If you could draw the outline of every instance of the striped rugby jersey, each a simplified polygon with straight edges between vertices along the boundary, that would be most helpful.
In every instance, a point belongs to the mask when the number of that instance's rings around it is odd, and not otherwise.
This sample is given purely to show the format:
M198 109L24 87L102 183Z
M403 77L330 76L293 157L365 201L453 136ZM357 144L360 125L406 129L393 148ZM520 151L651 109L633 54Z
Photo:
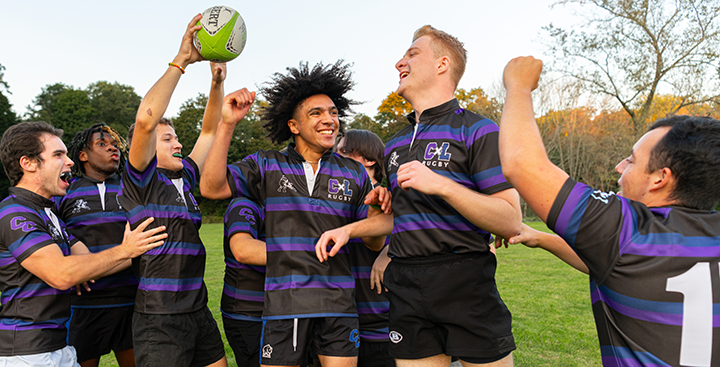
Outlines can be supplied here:
M54 202L23 188L10 187L9 196L0 203L0 299L2 305L0 312L0 356L25 355L54 351L66 347L66 331L65 324L70 318L70 290L61 291L51 287L46 283L24 268L21 263L39 249L52 245L57 245L65 256L70 255L70 247L79 241L67 233L64 224L57 216ZM57 219L57 226L52 220Z
M84 175L73 180L65 196L59 198L59 213L66 225L68 232L83 242L91 252L96 253L116 246L122 243L125 227L127 221L125 213L119 205L117 199L121 182L119 175L112 175L103 182ZM84 292L79 296L73 293L71 301L73 307L113 307L133 305L137 291L138 279L129 268L96 280L91 286L92 292Z
M644 204L597 190L568 178L555 200L548 218L548 226L565 239L590 269L590 286L592 306L598 332L603 364L609 366L720 366L720 213L673 206L648 208Z
M498 126L490 120L461 108L457 100L453 99L443 104L427 110L421 114L420 121L416 121L414 112L407 116L411 123L391 138L385 147L385 166L392 195L394 223L389 254L401 258L434 256L452 253L487 252L492 239L489 233L469 222L445 201L436 196L427 195L413 189L405 191L398 186L397 171L402 164L415 160L427 166L436 173L449 178L475 191L488 195L512 188L502 174L498 149ZM414 130L417 123L417 131L413 139Z
M226 267L221 305L223 316L231 319L260 322L263 310L264 298L265 266L246 265L238 262L233 255L230 245L230 238L234 235L240 233L248 233L255 239L265 240L264 217L264 210L249 199L240 197L231 201L226 211L224 221L224 251Z
M357 317L354 293L355 282L350 267L346 245L336 256L322 263L316 258L315 245L323 232L364 218L368 215L364 199L373 187L363 166L354 160L329 152L324 154L319 165L312 192L309 194L303 164L304 158L295 151L295 145L290 143L286 153L261 150L241 161L228 166L228 181L234 197L245 197L264 205L267 251L264 319L281 319L323 317Z
M361 340L365 342L388 342L389 338L389 325L388 321L389 303L384 287L381 287L383 292L379 295L375 289L370 289L370 274L375 260L380 253L370 249L358 238L353 238L348 242L347 247L349 247L351 268L355 281L357 310L359 318L359 328Z
M201 225L201 212L192 194L199 178L198 167L191 158L187 157L182 161L184 169L178 172L156 167L158 159L154 158L143 172L139 172L127 161L126 170L122 177L121 193L118 197L118 201L125 211L128 221L133 229L150 216L155 218L149 228L164 225L168 236L162 245L133 260L133 271L140 277L135 303L135 311L148 314L172 314L196 311L207 305L207 290L203 281L206 253L198 232ZM182 195L178 190L177 185L182 184Z

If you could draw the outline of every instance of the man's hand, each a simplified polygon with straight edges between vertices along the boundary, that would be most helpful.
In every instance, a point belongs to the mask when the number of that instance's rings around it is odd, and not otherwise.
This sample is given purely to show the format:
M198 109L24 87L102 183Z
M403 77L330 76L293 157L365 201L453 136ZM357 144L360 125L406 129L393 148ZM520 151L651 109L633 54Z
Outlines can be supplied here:
M164 243L163 239L168 237L167 233L159 233L165 231L166 227L162 226L144 231L155 219L151 217L142 222L135 230L130 230L130 226L128 222L126 225L123 241L121 244L127 253L127 258L134 258L139 256L152 249L160 246Z
M377 186L367 195L364 201L364 204L369 205L379 206L381 211L385 214L389 215L392 214L391 199L391 195L390 191L386 188L381 186Z
M197 14L189 23L183 37L179 51L173 62L174 63L180 65L184 68L188 65L204 59L195 47L193 43L194 34L203 27L201 25L197 25L198 21L202 18L202 14Z
M316 244L315 248L316 250L316 254L320 262L323 262L327 260L329 256L334 257L339 251L349 240L349 236L342 227L324 232ZM327 250L328 246L333 246L329 253Z
M82 293L82 288L84 288L86 292L90 292L91 290L88 283L96 283L94 282L96 281L91 279L86 282L84 282L75 286L74 287L76 291L76 293L79 297Z
M438 195L442 192L443 188L447 187L447 182L449 179L439 175L423 164L416 160L405 163L400 166L397 172L397 180L398 184L403 190L407 191L412 188L428 195Z
M528 247L534 248L539 246L541 242L540 236L542 236L543 232L536 230L524 223L523 222L520 233L508 239L501 238L500 236L495 236L495 248L499 248L504 245L507 249L510 244L516 244L521 243Z
M370 277L370 285L371 289L375 289L379 295L381 294L384 280L384 273L391 259L388 255L388 247L390 246L385 246L376 259L373 264ZM388 292L387 287L384 291Z
M222 110L222 119L221 123L234 125L244 118L254 102L256 93L248 91L246 87L229 94L224 98Z
M226 78L227 74L227 68L226 63L218 63L210 62L210 64L212 75L212 82L217 83L223 83Z
M516 90L520 91L531 92L537 88L541 72L542 72L542 61L531 56L525 57L518 57L511 60L505 67L503 75L503 80L506 90Z

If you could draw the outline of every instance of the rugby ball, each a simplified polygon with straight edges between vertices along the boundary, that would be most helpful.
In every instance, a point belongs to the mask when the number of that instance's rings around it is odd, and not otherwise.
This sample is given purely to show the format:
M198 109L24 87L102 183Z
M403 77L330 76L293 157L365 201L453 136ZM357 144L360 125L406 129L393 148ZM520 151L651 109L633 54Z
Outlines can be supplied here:
M197 23L203 27L195 33L194 40L195 45L200 54L206 59L215 62L226 62L235 59L243 50L245 46L247 33L245 22L238 12L232 8L225 6L215 6L205 10L202 14L202 19Z

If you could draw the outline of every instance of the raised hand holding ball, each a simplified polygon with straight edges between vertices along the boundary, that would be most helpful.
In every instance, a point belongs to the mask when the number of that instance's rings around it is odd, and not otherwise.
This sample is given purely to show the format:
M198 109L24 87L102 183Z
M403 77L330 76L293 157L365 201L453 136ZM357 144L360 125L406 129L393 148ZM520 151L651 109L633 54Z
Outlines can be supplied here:
M233 60L243 51L246 41L247 32L244 20L236 10L226 6L215 6L205 10L202 14L202 19L197 23L203 27L195 33L194 40L195 46L203 58L215 62L225 62Z

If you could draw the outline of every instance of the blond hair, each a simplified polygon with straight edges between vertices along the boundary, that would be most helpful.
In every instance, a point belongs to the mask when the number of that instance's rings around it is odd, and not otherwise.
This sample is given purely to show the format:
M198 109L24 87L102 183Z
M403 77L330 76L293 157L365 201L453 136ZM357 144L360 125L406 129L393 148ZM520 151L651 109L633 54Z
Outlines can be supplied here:
M424 36L429 36L432 40L431 45L435 59L443 56L447 56L451 59L450 70L456 88L465 71L467 59L467 52L462 42L453 36L443 31L436 29L429 25L425 25L414 32L413 42Z

